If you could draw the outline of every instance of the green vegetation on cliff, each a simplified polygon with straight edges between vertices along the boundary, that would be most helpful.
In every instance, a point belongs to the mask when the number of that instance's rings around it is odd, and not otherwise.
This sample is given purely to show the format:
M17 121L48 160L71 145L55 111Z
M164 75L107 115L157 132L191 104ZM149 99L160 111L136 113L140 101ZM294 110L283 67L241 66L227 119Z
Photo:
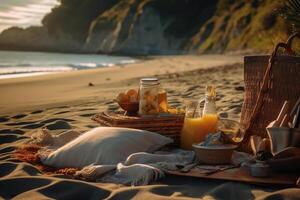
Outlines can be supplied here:
M263 52L272 50L273 46L279 41L285 39L290 32L286 22L279 16L279 11L283 5L281 1L266 0L260 1L236 1L224 0L219 2L228 2L221 4L223 9L219 8L217 14L210 19L200 28L198 33L192 38L187 48L190 50L195 50L200 53L207 52L215 52L232 51L250 49Z

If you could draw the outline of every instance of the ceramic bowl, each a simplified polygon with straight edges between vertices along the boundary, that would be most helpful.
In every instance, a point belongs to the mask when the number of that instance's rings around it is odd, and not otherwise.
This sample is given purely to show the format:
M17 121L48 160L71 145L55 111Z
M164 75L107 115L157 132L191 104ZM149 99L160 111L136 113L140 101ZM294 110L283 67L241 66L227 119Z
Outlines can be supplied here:
M202 146L197 144L193 144L193 149L199 162L199 163L215 165L228 164L232 163L231 162L231 161L233 150L237 148L237 145L230 144L221 146Z
M123 103L118 102L118 103L121 108L129 113L136 113L139 109L139 102L135 102Z

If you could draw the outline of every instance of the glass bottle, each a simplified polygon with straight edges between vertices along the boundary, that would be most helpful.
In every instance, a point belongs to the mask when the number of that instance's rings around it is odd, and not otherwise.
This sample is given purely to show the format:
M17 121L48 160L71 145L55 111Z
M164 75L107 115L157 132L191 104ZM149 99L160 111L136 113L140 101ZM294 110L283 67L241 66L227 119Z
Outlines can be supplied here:
M159 91L160 85L157 78L144 78L140 80L139 99L139 115L155 115L159 114Z
M215 104L216 99L216 95L215 86L206 86L205 101L204 105L203 114L201 115L205 116L203 115L208 115L210 114L215 115L217 114L216 103Z
M216 106L215 100L216 102L216 95L215 86L206 86L205 101L202 115L202 119L205 125L205 127L204 127L207 133L215 133L217 129L218 118Z

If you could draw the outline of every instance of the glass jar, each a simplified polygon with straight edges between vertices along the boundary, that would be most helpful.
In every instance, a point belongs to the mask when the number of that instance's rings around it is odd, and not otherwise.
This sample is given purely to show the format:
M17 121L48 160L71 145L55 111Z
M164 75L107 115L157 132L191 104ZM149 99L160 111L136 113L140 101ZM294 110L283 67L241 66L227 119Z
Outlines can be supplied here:
M159 95L160 85L157 78L144 78L140 80L139 99L139 115L155 115L159 114Z
M168 108L167 93L162 87L160 84L159 90L158 101L159 107L159 111L160 113L164 113L168 112Z

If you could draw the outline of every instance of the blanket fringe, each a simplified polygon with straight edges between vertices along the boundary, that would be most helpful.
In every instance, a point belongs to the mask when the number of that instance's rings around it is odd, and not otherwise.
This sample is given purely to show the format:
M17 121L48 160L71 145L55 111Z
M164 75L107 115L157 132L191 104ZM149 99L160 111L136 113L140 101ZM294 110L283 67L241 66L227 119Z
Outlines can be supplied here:
M55 174L61 174L70 176L75 177L76 172L80 170L76 168L62 168L58 169L53 167L47 166L42 163L38 155L38 151L41 150L42 146L35 144L25 144L20 146L19 146L12 155L11 157L23 162L26 162L36 166L39 170L46 173Z

